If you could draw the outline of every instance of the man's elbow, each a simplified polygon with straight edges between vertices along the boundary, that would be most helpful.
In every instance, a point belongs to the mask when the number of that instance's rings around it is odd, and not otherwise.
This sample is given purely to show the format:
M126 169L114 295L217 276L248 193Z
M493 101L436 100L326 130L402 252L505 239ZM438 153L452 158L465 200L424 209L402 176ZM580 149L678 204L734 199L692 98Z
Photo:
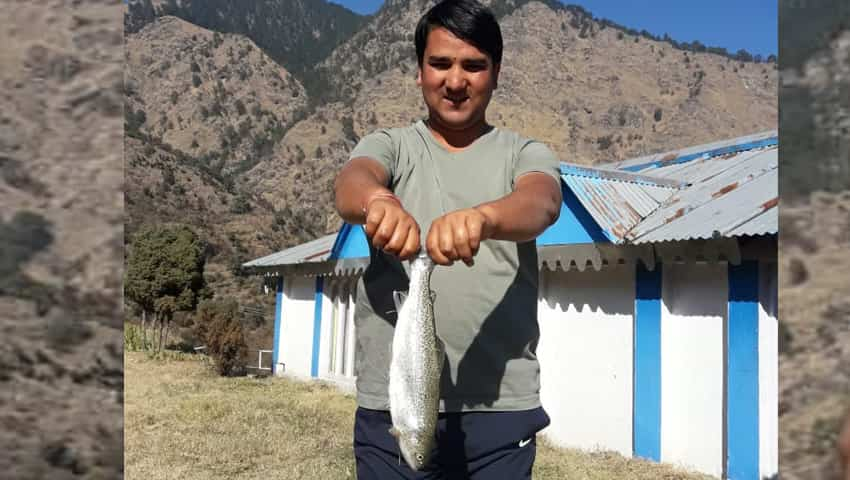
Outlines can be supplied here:
M547 220L546 229L557 221L561 213L562 197L559 183L558 188L550 190L550 195L547 196L547 201L543 211L545 211Z

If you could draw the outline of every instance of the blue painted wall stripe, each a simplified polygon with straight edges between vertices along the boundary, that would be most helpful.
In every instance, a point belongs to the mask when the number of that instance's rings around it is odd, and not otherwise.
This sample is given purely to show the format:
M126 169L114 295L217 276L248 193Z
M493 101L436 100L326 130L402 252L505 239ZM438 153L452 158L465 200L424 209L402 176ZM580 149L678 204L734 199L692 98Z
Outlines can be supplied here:
M346 242L347 238L352 227L352 225L344 222L336 237L331 251L330 258L335 259L340 258L340 254L343 247Z
M281 324L283 293L283 277L278 277L276 289L275 317L274 330L274 339L272 357L272 374L276 373L276 370L280 353L279 348Z
M734 153L766 147L778 145L778 137L771 137L766 139L738 145L733 145L714 149L702 152L698 152L682 156L668 162L656 161L624 167L620 169L626 171L637 172L649 168L656 168L684 163L700 158L704 156L713 157L730 153Z
M727 446L727 478L734 480L760 479L759 464L759 405L758 308L758 263L754 261L744 261L738 266L730 265L728 271L729 293L727 336L727 376L726 380L727 408L726 442Z
M582 204L574 192L566 183L561 181L563 199L560 216L557 221L543 232L536 240L536 245L555 245L591 243L595 242L610 243L603 231Z
M636 271L634 334L634 390L633 431L634 456L644 458L660 462L661 444L661 309L662 287L662 264L656 265L653 271L649 271L642 262L638 262Z
M316 278L315 299L313 342L312 351L311 374L312 377L318 377L319 358L319 354L321 334L323 291L323 279L325 278L320 276Z
M351 258L370 258L369 245L362 225L355 225L344 223L337 236L330 255L330 259Z

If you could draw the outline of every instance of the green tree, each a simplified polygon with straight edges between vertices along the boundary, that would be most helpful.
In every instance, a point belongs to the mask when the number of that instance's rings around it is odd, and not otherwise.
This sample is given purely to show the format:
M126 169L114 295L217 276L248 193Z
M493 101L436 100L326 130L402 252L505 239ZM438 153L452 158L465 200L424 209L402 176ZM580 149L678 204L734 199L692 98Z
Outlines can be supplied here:
M191 229L185 225L165 226L157 225L143 228L134 236L130 245L124 282L125 296L139 307L142 313L143 341L146 347L150 345L147 340L146 325L149 313L153 316L151 327L159 333L155 348L160 350L167 339L168 328L175 312L194 310L200 296L205 289L204 272L205 259L204 255L205 245Z

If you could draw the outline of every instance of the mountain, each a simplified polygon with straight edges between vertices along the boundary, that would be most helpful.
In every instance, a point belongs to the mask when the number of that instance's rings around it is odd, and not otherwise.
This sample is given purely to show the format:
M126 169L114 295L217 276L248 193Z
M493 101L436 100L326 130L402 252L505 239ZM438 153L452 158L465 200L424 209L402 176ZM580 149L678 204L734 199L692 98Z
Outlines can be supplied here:
M0 34L2 38L0 78L0 225L0 399L0 476L8 478L121 478L123 474L123 315L122 304L124 173L122 158L123 44L120 3L83 0L67 2L0 2Z
M850 182L841 193L814 192L804 201L792 206L783 203L780 214L780 292L779 421L779 440L783 479L840 478L835 470L836 462L835 448L840 428L850 406L850 301L850 284L845 267L850 269L850 217L846 214L850 209Z
M220 292L242 293L247 288L231 278L233 264L331 233L341 226L332 204L332 181L358 139L378 128L406 125L426 114L415 79L417 69L412 38L416 22L432 2L425 0L390 0L373 16L362 18L362 24L325 55L312 52L307 66L291 49L265 47L257 12L283 12L291 6L296 13L267 17L296 22L306 4L284 0L268 1L233 10L218 1L208 2L208 12L201 4L186 1L128 6L127 55L125 120L132 140L127 142L128 178L134 179L126 197L130 231L145 223L183 221L201 230L215 248L208 264L221 275L209 284ZM501 77L488 114L489 122L546 142L565 161L593 165L777 128L777 64L748 61L742 52L732 56L697 43L681 44L593 17L589 11L555 1L491 0L487 2L500 19L505 45ZM298 45L325 36L321 29L306 26L280 45ZM230 11L226 28L209 19ZM313 25L315 18L306 16L301 23ZM317 0L310 9L322 10Z
M783 341L779 360L780 390L779 401L780 455L784 479L793 480L815 478L837 478L835 447L842 420L850 405L850 306L847 301L850 285L845 267L850 268L850 216L850 165L847 160L850 155L850 112L847 107L850 78L850 14L845 2L833 1L803 3L784 0L780 2L781 70L781 110L782 152L780 158L782 205L780 212L780 324Z
M304 116L308 104L304 87L285 69L272 60L250 40L240 35L214 33L174 17L159 17L127 39L125 80L126 88L125 114L129 136L147 135L195 157L202 157L213 171L229 173L248 170L278 141L287 130Z
M360 15L338 5L321 0L276 0L254 1L208 0L134 0L129 3L125 20L125 32L136 33L160 16L175 16L193 24L215 32L239 34L251 40L269 56L303 81L317 60L324 58L338 45L349 38L369 17Z
M842 191L850 187L850 165L847 160L850 155L850 110L846 104L850 91L850 11L844 10L843 18L849 27L831 34L832 39L798 66L784 65L781 72L781 93L783 100L781 124L786 140L780 160L780 167L784 173L781 177L781 191L788 200L806 201L811 190ZM820 16L841 17L823 12Z
M497 126L517 130L548 143L563 160L583 164L606 162L777 128L777 64L745 62L710 53L681 51L668 42L649 39L639 34L632 35L593 18L584 10L537 2L526 2L501 18L505 49L499 84L488 112L488 120ZM415 79L417 69L411 34L419 17L430 4L423 0L389 2L366 26L319 65L320 71L337 72L332 90L341 94L356 113L355 129L360 136L377 126L400 126L426 114Z

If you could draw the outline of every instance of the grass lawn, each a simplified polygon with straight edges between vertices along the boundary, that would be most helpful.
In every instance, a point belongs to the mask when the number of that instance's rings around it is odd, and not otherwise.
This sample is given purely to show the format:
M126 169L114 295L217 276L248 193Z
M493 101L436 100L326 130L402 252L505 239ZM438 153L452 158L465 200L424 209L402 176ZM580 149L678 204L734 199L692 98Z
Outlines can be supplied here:
M302 382L279 378L220 378L196 358L175 356L167 360L152 359L143 353L129 352L125 354L125 479L158 479L314 479L329 480L355 478L351 441L355 403L353 397L341 394L334 388L318 382ZM538 455L534 470L534 479L588 479L703 480L713 478L647 462L629 459L613 453L588 453L554 448L539 440Z

